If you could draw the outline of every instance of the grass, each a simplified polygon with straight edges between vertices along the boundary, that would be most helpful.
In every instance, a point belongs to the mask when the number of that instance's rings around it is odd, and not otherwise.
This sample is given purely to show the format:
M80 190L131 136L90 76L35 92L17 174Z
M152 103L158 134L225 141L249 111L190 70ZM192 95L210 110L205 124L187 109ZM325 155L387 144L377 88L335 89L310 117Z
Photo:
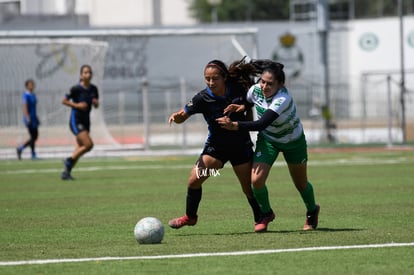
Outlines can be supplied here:
M315 189L317 201L321 206L319 230L311 232L302 232L305 210L299 195L290 180L287 169L281 158L273 169L268 182L271 204L277 215L276 220L270 224L268 234L253 234L252 214L230 167L226 166L217 177L209 179L203 186L203 197L199 211L199 223L195 226L174 230L166 227L164 241L158 245L138 245L132 232L137 221L144 216L156 216L166 225L169 219L184 214L185 207L186 179L196 157L155 157L82 159L73 172L74 182L60 181L59 176L62 168L60 160L22 161L0 161L0 262L45 259L81 258L115 256L120 257L263 250L393 243L414 243L414 168L414 154L409 151L381 151L383 152L311 153L308 173ZM326 274L414 274L414 246L377 248L291 252L254 255L219 256L148 260L123 260L0 266L0 274L149 274L301 274L305 273Z

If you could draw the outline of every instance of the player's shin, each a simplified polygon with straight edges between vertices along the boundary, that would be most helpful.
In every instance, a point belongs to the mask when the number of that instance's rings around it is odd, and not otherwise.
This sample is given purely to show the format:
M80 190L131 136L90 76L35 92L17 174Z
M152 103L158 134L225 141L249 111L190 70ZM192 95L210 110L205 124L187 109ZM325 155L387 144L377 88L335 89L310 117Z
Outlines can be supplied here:
M202 196L202 188L196 189L189 188L187 189L186 206L186 215L190 218L196 218L197 216L198 209Z

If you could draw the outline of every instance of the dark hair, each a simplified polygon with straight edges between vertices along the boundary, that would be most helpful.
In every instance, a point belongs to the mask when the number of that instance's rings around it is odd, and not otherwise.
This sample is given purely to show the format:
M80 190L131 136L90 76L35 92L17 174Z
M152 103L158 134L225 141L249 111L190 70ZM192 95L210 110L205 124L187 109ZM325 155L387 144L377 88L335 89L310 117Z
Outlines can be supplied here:
M274 76L278 82L284 84L285 82L285 74L283 70L284 66L283 64L267 59L259 59L257 60L252 60L251 62L257 69L261 74L265 72L268 72L274 75Z
M209 61L205 68L211 68L209 67L217 68L220 72L220 73L223 77L227 77L229 75L229 71L228 71L227 67L224 62L214 59L216 60Z
M86 64L85 64L81 66L80 69L80 74L82 74L83 70L83 69L87 68L91 69L90 70L92 74L92 67L90 65Z
M34 84L34 80L32 79L27 79L25 82L25 87L27 87L29 83L30 83Z
M249 63L246 63L245 58L247 57L243 57L243 59L235 61L227 68L224 62L217 60L213 60L208 63L205 68L212 67L219 69L222 76L227 78L226 82L240 85L247 91L254 83L254 77L260 73L254 65Z

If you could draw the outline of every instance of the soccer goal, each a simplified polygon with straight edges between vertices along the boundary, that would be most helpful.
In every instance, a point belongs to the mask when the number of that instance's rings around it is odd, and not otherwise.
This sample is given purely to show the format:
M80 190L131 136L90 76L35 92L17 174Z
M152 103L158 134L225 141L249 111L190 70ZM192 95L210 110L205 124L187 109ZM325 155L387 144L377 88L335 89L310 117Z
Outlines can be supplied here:
M28 138L28 133L23 124L22 95L25 89L24 84L26 79L33 79L35 83L35 93L37 97L37 111L40 121L38 147L43 147L43 155L47 152L54 152L74 146L74 138L69 129L69 122L70 108L64 106L61 102L65 94L69 92L70 88L79 81L80 67L84 64L91 64L94 73L92 82L102 88L105 57L108 46L105 42L82 38L75 39L21 38L19 39L0 39L0 57L1 61L0 72L2 79L0 86L0 125L1 129L0 140L0 147L15 147ZM116 144L105 125L102 109L94 109L91 114L92 136L97 145L112 145ZM103 92L99 95L103 98Z

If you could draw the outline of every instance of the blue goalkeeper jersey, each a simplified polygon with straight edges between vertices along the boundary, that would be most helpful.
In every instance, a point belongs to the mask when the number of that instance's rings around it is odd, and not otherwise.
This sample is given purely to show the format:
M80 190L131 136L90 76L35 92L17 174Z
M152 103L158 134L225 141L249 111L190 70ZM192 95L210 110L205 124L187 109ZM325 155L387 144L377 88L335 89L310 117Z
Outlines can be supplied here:
M37 128L39 123L37 115L37 109L36 111L37 102L37 98L35 94L32 92L26 91L23 93L22 100L23 104L27 106L28 111L30 119L30 126L34 128ZM29 121L27 119L25 115L23 119L23 120L26 126L28 126Z

